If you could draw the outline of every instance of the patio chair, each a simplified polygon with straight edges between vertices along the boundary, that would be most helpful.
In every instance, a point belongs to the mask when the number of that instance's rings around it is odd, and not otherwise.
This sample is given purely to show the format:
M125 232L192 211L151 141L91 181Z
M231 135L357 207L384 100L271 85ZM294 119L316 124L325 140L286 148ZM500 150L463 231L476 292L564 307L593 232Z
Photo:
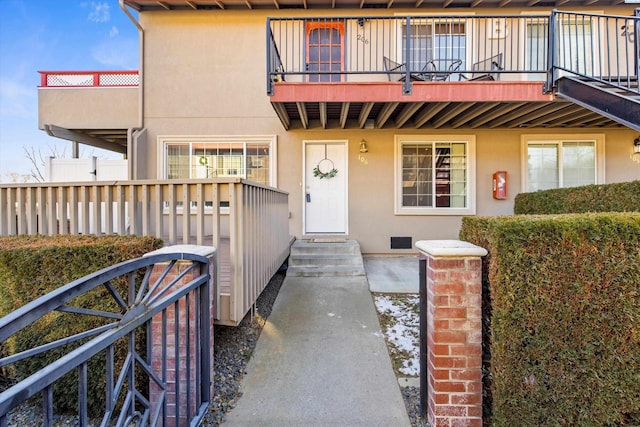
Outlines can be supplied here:
M499 73L491 72L503 70L502 64L502 52L491 57L477 62L472 65L472 73L470 77L465 76L464 74L460 74L461 79L470 81L487 80L499 80Z
M462 64L462 60L458 59L453 60L451 59L433 59L428 61L419 73L415 73L411 75L412 79L424 81L445 81L449 79L450 75L458 70ZM437 64L441 64L439 68Z
M406 71L405 64L396 62L385 56L383 59L383 64L384 68L387 73L389 81L400 81L404 80L405 75L404 74Z

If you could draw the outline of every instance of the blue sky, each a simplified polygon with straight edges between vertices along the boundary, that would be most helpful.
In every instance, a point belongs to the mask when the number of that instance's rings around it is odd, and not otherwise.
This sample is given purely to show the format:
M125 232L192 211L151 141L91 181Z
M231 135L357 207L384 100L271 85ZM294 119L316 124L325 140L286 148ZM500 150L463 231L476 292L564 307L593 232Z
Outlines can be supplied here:
M37 88L40 81L39 71L98 70L134 70L138 68L138 30L120 8L117 0L0 0L0 182L10 182L10 173L28 174L32 167L24 152L24 146L48 154L53 146L59 152L64 150L70 154L71 142L50 137L44 131L38 130ZM83 146L81 154L118 158Z

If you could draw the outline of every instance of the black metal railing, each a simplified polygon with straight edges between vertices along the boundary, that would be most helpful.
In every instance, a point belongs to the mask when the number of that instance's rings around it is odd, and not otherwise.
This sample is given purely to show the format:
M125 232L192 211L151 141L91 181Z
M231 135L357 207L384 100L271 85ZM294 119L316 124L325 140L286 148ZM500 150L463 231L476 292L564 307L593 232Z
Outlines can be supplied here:
M401 16L272 18L267 20L267 91L272 96L275 81L306 82L348 82L403 81L403 93L411 93L412 81L526 80L545 81L545 91L552 91L557 79L566 75L575 75L638 91L638 43L640 27L639 16L616 16L554 11L549 15L434 16Z
M4 343L43 320L58 316L88 316L99 324L86 331L63 333L64 337L0 358L0 370L51 351L63 351L65 355L35 372L31 372L23 379L0 393L0 426L7 426L12 410L23 404L35 405L31 398L41 394L42 421L39 425L54 426L54 384L68 374L77 376L78 397L77 402L78 409L74 419L79 425L88 425L90 412L97 408L88 408L87 393L99 385L87 381L88 367L100 361L105 368L97 383L101 383L104 408L95 423L101 425L197 425L206 413L211 397L211 319L212 271L216 264L214 251L210 262L206 257L185 253L157 254L120 263L79 279L41 297L0 319L0 342ZM93 298L92 292L97 292L100 309L83 307L77 298L87 296Z
M638 9L635 16L622 16L553 11L550 20L550 46L548 62L549 66L547 88L554 88L556 80L564 76L574 76L596 81L611 86L640 93L638 86L638 76L640 72L640 65L638 57L638 41L640 33L640 18Z
M410 92L412 81L516 80L536 79L544 82L547 70L549 15L510 15L468 16L402 16L273 18L267 19L267 81L269 94L273 94L273 83L278 81L320 82L403 81L404 92Z

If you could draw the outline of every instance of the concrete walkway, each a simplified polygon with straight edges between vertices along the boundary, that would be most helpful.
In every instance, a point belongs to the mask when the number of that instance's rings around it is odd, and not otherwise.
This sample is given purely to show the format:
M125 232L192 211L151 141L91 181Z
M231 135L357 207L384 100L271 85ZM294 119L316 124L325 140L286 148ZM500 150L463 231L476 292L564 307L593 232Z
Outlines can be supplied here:
M351 277L286 277L266 325L261 334L241 385L242 396L233 410L227 414L224 426L387 426L402 427L410 425L396 376L393 371L368 285L366 276Z

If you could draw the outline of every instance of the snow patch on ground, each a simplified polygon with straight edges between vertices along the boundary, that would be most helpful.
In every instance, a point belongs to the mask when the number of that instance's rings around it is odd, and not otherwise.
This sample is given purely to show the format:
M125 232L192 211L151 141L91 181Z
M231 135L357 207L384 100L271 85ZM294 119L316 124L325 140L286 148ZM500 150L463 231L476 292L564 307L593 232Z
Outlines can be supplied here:
M419 376L419 296L414 294L374 294L374 302L379 315L381 325L395 369L402 375L413 377Z

